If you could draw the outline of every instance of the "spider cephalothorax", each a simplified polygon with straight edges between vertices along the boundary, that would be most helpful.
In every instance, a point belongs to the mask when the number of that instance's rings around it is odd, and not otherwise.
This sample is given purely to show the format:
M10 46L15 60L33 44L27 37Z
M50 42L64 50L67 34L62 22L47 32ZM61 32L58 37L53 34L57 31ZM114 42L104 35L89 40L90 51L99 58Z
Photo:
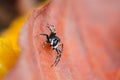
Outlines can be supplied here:
M39 35L46 36L47 40L44 42L43 49L44 47L46 44L46 43L50 44L50 45L54 51L55 49L58 54L55 60L53 65L51 66L55 65L56 66L60 60L63 48L63 44L61 42L60 44L60 39L57 35L56 37L56 31L54 26L53 25L49 25L48 23L47 28L51 31L50 35L46 34L41 34ZM62 46L62 49L59 48L59 46Z

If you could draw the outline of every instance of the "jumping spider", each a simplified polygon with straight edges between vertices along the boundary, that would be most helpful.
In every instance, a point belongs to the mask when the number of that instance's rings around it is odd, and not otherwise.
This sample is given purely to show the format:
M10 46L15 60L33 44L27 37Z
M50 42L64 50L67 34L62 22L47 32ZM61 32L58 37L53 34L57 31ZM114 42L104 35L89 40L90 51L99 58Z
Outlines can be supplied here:
M60 39L57 35L56 37L56 31L54 26L53 25L49 25L48 23L47 27L50 31L51 32L50 35L46 34L41 34L39 35L46 36L47 40L45 41L44 42L43 46L41 47L45 48L44 47L47 43L51 45L50 46L54 51L55 49L58 54L56 57L55 61L54 62L51 66L55 66L54 65L56 66L60 60L63 49L63 45L64 44L60 43ZM60 45L62 49L59 48ZM51 29L51 27L52 27L52 28Z

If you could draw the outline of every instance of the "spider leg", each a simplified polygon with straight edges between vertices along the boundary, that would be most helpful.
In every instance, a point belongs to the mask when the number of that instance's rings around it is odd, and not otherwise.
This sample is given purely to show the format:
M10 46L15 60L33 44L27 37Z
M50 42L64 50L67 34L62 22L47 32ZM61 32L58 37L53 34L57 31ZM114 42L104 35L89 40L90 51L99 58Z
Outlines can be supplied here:
M54 25L47 24L48 29L49 29L51 32L56 33L56 31ZM52 26L53 28L54 29L51 28Z
M63 43L59 43L61 44L57 45L62 47L61 52L63 51Z
M44 41L42 48L44 48L47 43L47 41Z
M51 67L56 66L59 62L61 57L61 53L62 53L60 49L58 47L54 50L56 50L58 54L55 60L53 65L51 65Z
M39 35L46 36L47 40L49 39L48 35L46 34L41 34Z
M41 34L39 35L46 36L47 40L45 41L44 42L42 48L44 48L47 43L48 40L49 38L47 34Z

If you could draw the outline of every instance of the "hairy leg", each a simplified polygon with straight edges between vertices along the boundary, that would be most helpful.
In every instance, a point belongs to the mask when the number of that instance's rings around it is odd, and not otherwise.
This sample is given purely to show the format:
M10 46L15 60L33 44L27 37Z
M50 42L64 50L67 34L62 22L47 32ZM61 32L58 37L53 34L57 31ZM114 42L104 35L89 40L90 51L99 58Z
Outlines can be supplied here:
M51 67L55 66L59 63L61 56L61 50L58 48L56 48L56 50L58 54L55 60L53 65L51 65Z
M46 36L47 40L49 39L47 34L41 34L39 35Z
M47 43L47 42L46 40L43 44L42 48L44 48Z
M47 27L51 32L56 33L56 31L54 25L47 24ZM51 28L51 27L53 27ZM52 28L53 28L53 29Z

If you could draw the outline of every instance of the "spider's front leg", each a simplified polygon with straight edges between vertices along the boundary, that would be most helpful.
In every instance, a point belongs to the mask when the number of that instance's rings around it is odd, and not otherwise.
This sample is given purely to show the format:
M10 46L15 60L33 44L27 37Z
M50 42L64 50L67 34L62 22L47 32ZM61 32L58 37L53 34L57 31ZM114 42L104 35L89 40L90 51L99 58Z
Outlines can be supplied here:
M39 35L46 36L47 39L43 44L42 48L44 48L47 43L47 42L49 38L47 34L41 34Z
M54 25L47 24L48 29L49 29L51 32L56 33L56 31ZM53 28L54 29L51 28L52 26Z
M42 48L44 48L47 43L47 41L44 41Z
M48 35L46 34L41 34L39 35L46 36L47 40L49 39Z

